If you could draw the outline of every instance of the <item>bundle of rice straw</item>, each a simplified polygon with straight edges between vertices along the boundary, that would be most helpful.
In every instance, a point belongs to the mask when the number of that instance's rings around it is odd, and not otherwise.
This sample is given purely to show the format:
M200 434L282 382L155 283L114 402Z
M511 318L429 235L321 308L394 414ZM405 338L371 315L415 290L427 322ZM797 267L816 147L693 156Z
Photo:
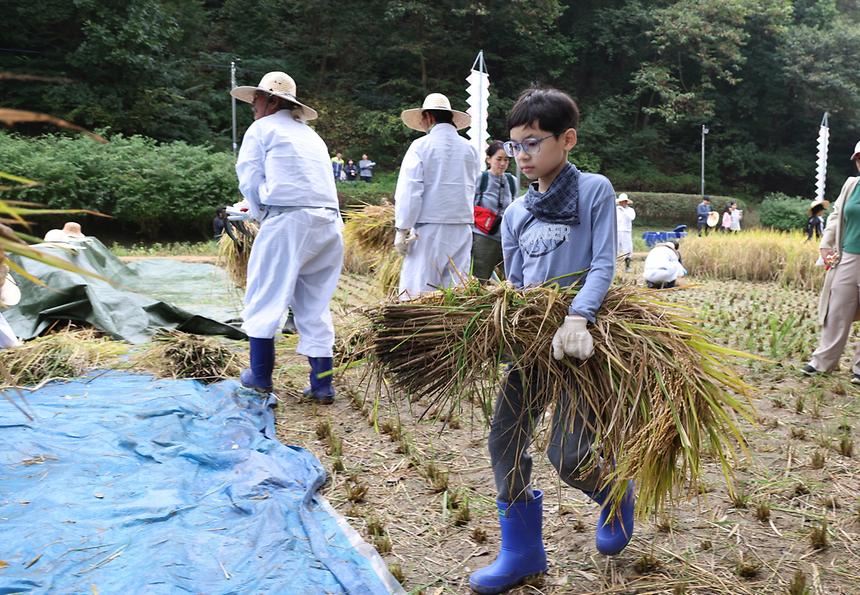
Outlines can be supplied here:
M518 291L507 284L483 287L472 279L463 287L427 294L413 301L388 302L363 312L371 324L348 339L347 363L369 363L371 373L379 374L413 401L424 397L435 408L460 408L461 401L494 385L502 361L542 381L543 390L526 397L550 409L564 392L571 394L571 412L576 410L576 399L584 399L596 413L594 446L598 454L583 475L600 465L604 481L616 483L611 496L618 504L628 479L636 480L638 514L659 510L686 485L689 494L696 494L703 450L718 457L729 489L732 493L731 464L736 455L735 445L746 446L737 424L737 415L753 420L748 386L723 363L727 357L749 355L714 344L688 311L657 301L654 292L630 287L611 288L591 329L596 353L585 362L566 358L558 362L551 357L551 341L579 288L548 286Z
M203 337L179 331L162 329L153 338L151 346L136 360L138 365L163 377L193 379L206 383L210 383L225 379L238 377L243 363L243 356L230 349L214 337Z
M394 206L388 203L381 205L364 204L361 208L350 210L345 213L346 220L343 232L345 248L344 269L348 272L373 275L376 279L378 288L386 295L397 289L402 258L393 248L395 231L394 224Z
M246 288L247 268L254 239L259 231L259 225L252 221L243 221L244 228L248 231L248 235L242 233L237 229L233 230L239 242L234 241L225 233L220 237L218 245L218 264L226 269L228 274L236 286L242 289Z
M111 340L94 329L75 330L56 332L27 342L23 346L0 350L0 370L4 370L4 385L9 386L37 386L54 379L67 379L82 375L87 370L104 366L115 361L118 356L126 352L128 348L124 343Z
M344 240L346 244L367 252L372 252L383 249L390 249L393 244L395 233L394 223L395 217L394 206L388 203L380 205L365 204L360 208L348 210L345 214L347 220L344 227Z

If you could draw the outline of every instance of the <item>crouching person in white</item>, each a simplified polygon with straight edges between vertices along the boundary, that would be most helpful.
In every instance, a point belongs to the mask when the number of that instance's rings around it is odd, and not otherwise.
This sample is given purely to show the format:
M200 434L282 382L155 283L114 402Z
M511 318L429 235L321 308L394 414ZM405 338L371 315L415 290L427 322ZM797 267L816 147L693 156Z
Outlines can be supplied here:
M271 391L275 355L274 340L283 313L292 306L299 337L297 352L308 357L311 369L310 384L304 395L326 404L333 402L334 392L331 378L334 330L329 304L341 271L343 256L342 224L328 150L324 142L305 122L317 118L316 111L298 101L294 80L282 71L265 74L258 87L237 87L230 94L252 105L255 120L244 135L236 167L241 192L250 205L251 216L261 222L248 265L243 328L250 338L250 367L241 373L243 386L267 393Z
M685 275L686 271L682 264L677 242L668 241L656 245L648 254L645 261L643 276L649 288L670 288L675 286L677 279Z
M460 275L469 274L472 243L473 199L480 161L476 150L456 132L470 124L470 116L451 109L449 100L442 94L434 93L427 96L422 107L402 111L401 118L407 127L428 133L411 144L402 162L395 193L395 247L404 257L399 284L400 299L414 298L422 293L457 284Z

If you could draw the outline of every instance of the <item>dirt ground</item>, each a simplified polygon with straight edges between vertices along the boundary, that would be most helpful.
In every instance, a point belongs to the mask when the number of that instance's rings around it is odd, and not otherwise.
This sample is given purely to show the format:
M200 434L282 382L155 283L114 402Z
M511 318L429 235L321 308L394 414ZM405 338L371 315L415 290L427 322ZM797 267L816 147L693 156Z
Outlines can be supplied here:
M844 594L860 592L860 474L854 442L860 408L860 388L849 383L850 371L809 379L797 373L801 355L816 340L807 325L818 296L807 292L789 292L770 285L705 282L667 293L667 298L695 307L723 343L753 350L776 361L738 364L737 370L754 388L758 424L742 424L750 449L736 469L740 495L730 498L715 460L705 461L705 483L696 499L676 502L663 516L638 521L633 541L622 554L611 559L597 554L593 542L598 508L580 492L560 484L545 455L534 456L533 484L545 491L544 539L550 563L546 577L511 592L520 594L601 593L785 593ZM419 418L424 409L420 403L409 407L362 382L360 369L338 377L339 394L333 406L323 407L299 402L300 389L306 381L306 363L293 353L294 338L283 338L279 345L279 375L275 383L281 399L276 418L281 441L311 449L331 474L322 494L401 573L406 591L429 594L468 593L468 573L493 561L499 542L492 478L486 446L487 428L478 411L464 411L443 429L441 423ZM335 301L334 313L339 323L351 318L353 309L378 299L368 279L344 274ZM640 262L625 281L634 283Z

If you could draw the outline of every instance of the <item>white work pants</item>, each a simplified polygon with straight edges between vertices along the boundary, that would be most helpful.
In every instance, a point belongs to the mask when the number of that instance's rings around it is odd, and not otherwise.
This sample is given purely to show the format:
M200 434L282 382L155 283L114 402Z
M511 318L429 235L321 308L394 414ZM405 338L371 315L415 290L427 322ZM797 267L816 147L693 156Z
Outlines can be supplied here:
M453 286L459 283L461 276L469 275L472 243L472 229L470 224L425 224L416 228L418 239L412 244L408 253L404 258L400 274L399 291L401 299L409 299L440 288Z
M617 252L619 256L632 254L633 246L632 231L624 231L618 230L618 245Z
M329 303L337 285L343 260L342 220L335 210L321 208L299 208L265 218L254 242L248 266L243 329L252 338L273 338L280 329L281 317L288 307L292 307L299 336L297 353L311 357L331 357L333 353L334 329Z

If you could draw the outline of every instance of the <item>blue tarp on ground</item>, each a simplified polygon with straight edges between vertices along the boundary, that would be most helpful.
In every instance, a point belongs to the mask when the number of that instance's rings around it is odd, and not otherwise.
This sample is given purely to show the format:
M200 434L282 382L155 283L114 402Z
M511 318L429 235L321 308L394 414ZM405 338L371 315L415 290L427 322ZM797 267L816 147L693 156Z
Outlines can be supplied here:
M379 558L316 493L326 475L318 460L306 449L281 444L274 437L274 416L267 404L228 381L207 387L194 381L157 380L147 375L111 371L95 373L81 380L66 383L54 382L26 396L26 407L35 418L31 421L4 398L0 403L0 594L20 592L51 593L360 593L376 594L398 589Z

